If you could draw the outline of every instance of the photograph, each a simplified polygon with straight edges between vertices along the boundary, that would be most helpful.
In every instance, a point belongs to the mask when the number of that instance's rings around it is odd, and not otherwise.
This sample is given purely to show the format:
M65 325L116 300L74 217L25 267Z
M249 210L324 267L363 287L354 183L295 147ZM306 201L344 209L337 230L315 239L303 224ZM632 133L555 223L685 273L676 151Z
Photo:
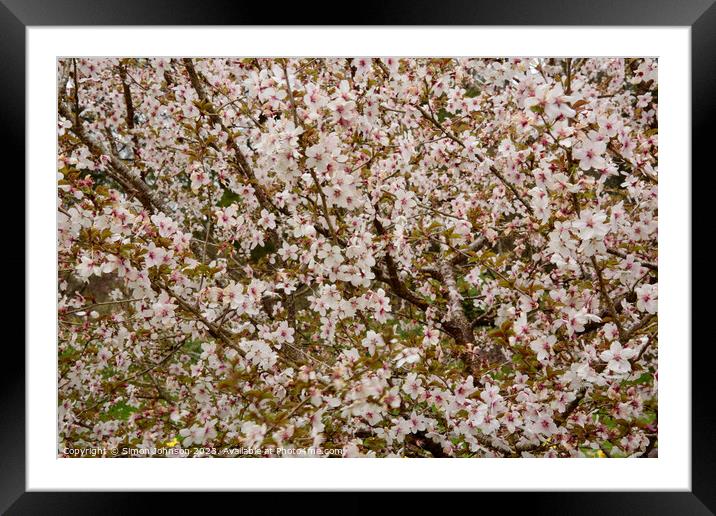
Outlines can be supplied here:
M56 154L57 458L655 458L659 456L658 336L659 58L639 56L437 57L188 57L176 56L56 57Z

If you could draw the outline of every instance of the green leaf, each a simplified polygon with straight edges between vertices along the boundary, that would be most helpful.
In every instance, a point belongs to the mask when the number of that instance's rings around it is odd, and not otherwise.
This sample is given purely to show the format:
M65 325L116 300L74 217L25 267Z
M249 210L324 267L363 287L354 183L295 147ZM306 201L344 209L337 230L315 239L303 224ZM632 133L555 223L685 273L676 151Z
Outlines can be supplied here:
M444 108L440 108L440 109L437 113L437 120L442 123L446 118L450 117L450 113L446 110Z
M277 250L274 242L269 241L263 246L258 246L251 251L250 255L253 262L258 262L262 258L268 255L273 253Z
M377 451L385 447L385 440L375 437L370 437L365 439L364 439L363 443L365 447L372 450Z
M464 95L465 97L470 98L476 97L481 93L480 89L476 86L471 86L471 87L467 89Z
M653 377L651 373L645 372L640 375L638 379L622 382L626 386L630 386L642 384L651 384L653 381Z
M106 420L122 420L127 421L131 414L138 411L138 409L127 405L125 401L121 401L113 406L107 411Z
M218 206L223 207L227 207L231 205L240 201L241 200L241 196L228 189L224 189L222 196L218 203Z
M110 366L107 366L100 371L102 378L106 380L114 376L116 372L114 368Z

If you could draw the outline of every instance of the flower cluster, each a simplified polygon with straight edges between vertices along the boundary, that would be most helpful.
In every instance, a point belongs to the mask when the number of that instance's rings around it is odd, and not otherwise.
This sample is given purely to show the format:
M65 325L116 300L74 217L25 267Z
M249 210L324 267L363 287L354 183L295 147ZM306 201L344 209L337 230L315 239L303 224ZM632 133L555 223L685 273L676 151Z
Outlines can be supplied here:
M359 58L60 59L58 63L59 446L159 448L170 442L197 457L239 447L340 449L344 457L618 457L651 455L657 449L658 189L657 60L642 58L417 59Z

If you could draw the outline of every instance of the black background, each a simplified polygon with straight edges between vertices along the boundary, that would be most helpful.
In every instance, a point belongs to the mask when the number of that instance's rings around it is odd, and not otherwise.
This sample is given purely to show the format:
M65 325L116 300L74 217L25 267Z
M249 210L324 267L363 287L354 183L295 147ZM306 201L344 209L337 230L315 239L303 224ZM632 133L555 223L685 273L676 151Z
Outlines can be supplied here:
M707 182L716 171L714 159L716 112L716 5L713 0L592 0L408 1L302 2L286 5L264 2L173 0L0 0L0 121L2 157L0 173L3 221L3 268L6 328L0 343L4 349L0 356L0 511L9 514L127 514L155 510L160 514L189 512L189 501L203 503L202 513L241 512L260 514L306 513L363 514L379 510L402 516L427 512L427 494L438 507L429 511L459 511L557 515L712 514L716 511L716 414L714 410L713 327L702 337L695 333L691 342L664 342L660 344L692 349L692 493L647 492L643 493L406 493L397 497L367 493L216 493L210 502L191 493L25 493L25 375L24 324L19 324L19 310L33 310L25 304L25 284L12 285L7 280L22 281L33 272L25 267L25 226L18 213L25 213L25 171L24 157L25 119L25 27L35 25L329 25L337 23L355 25L534 25L692 26L692 208L712 206L713 189ZM713 259L694 257L682 266L697 272L698 291L708 294L713 284ZM692 237L710 244L713 215L705 210L692 217ZM710 326L712 302L705 298L692 301L692 309L703 326ZM54 242L48 242L48 252L54 252ZM48 343L48 350L54 353L55 343ZM689 170L673 171L688 177Z

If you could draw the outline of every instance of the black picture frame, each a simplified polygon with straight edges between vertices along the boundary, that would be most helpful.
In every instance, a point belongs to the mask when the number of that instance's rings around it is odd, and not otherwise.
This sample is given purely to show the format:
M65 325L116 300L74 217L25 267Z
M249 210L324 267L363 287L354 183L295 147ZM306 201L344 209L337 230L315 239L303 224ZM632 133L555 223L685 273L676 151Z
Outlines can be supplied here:
M386 25L528 25L691 26L692 116L692 170L703 169L706 174L713 168L711 157L713 147L716 80L716 0L501 0L497 2L446 0L435 2L408 0L375 2L364 0L344 19L353 24ZM140 1L131 0L0 0L0 91L3 141L7 149L22 149L25 135L25 30L28 26L63 25L234 25L333 24L313 13L335 13L337 3L312 5L311 13L298 7L273 7L261 2L169 0ZM692 349L692 492L509 493L470 493L472 509L486 508L485 502L495 502L509 512L564 514L714 514L716 510L716 417L709 374L711 339L675 344ZM2 357L6 365L0 377L0 446L0 510L9 514L123 514L157 507L167 512L186 503L187 494L107 493L25 492L25 351L16 338L14 345L7 345ZM320 505L364 512L374 506L360 493L336 493L329 497L322 495ZM12 270L33 274L25 268L24 225L14 221L6 226L15 245L10 262ZM283 506L296 510L297 496L274 493L263 512L278 513ZM394 503L405 513L409 504L422 504L423 496L415 494L407 501L380 503L385 508ZM24 191L24 175L10 170L13 192ZM17 160L14 170L24 170L24 152L9 152ZM692 259L692 270L705 270L706 264Z

